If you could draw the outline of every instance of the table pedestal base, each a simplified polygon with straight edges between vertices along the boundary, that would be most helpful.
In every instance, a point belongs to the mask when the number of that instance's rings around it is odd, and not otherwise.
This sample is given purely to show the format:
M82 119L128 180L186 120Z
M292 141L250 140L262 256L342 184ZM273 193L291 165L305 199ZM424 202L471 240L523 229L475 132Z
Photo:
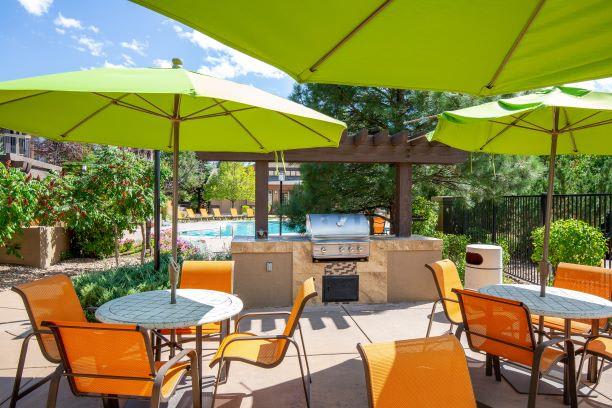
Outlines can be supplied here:
M502 362L501 367L501 375L516 392L520 394L529 394L531 375L530 369L521 367L511 364ZM539 382L538 389L538 395L544 395L563 396L563 369L553 369L551 373L554 377L550 375L542 376ZM596 398L597 394L592 391L589 387L583 385L578 391L578 397L583 397Z

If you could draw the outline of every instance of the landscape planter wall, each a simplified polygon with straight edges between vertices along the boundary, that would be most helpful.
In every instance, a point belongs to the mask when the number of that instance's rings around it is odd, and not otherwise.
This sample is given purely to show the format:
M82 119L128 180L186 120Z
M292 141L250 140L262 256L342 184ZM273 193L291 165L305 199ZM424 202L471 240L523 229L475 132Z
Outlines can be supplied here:
M19 252L22 258L7 254L6 248L0 246L0 263L31 266L45 269L60 261L62 253L69 249L69 240L65 228L61 227L51 227L38 226L26 228L11 241L11 245L18 244L20 248Z

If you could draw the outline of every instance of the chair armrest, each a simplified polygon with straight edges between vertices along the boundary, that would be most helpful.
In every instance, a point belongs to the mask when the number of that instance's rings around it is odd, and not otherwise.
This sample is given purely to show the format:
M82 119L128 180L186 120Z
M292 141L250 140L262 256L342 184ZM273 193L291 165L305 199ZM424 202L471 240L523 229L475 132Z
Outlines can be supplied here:
M459 303L457 299L454 299L443 297L438 300L441 300L448 301L456 303Z
M97 311L98 307L94 306L89 306L84 309L89 312L94 313Z
M550 347L558 345L561 343L565 343L566 347L566 352L565 350L566 357L570 355L575 355L575 349L573 340L570 338L553 338L553 339L543 342L536 347L534 354L534 364L539 368L542 357L545 350Z
M280 311L276 312L253 312L244 314L238 317L235 321L235 333L239 333L239 324L241 320L247 317L260 317L283 316L289 316L292 314L289 312L283 311Z
M168 361L162 365L156 373L154 381L154 386L158 386L161 387L166 374L169 369L176 365L179 361L185 357L189 357L191 364L190 369L194 378L198 378L197 375L199 375L198 369L197 358L197 352L193 349L185 349Z

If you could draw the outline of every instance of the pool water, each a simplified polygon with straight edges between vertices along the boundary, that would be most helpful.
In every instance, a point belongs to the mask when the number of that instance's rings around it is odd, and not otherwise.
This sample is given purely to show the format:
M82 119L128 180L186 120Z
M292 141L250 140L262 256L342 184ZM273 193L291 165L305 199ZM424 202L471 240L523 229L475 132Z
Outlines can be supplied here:
M222 237L245 236L255 236L255 223L252 219L251 221L235 221L221 222L217 224L206 226L202 229L196 230L192 230L180 232L180 236L195 237ZM268 224L268 232L270 236L275 235L279 235L279 220L271 220ZM296 234L296 231L288 227L284 221L283 223L283 234Z

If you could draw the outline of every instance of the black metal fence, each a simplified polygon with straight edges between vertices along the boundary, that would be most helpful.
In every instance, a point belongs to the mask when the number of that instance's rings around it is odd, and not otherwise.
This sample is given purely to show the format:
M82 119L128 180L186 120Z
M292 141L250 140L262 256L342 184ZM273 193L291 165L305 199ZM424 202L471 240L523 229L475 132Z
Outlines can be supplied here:
M536 264L531 260L532 250L531 232L536 228L543 225L546 200L546 195L532 195L530 196L505 196L496 202L486 201L470 206L462 198L446 197L442 199L441 216L442 232L447 233L468 235L473 242L499 242L503 240L507 243L510 256L510 260L505 272L519 279L535 283L540 282ZM573 218L582 220L595 227L600 228L609 240L612 236L612 194L587 194L555 195L553 201L553 220ZM606 266L611 267L611 250L606 255Z

